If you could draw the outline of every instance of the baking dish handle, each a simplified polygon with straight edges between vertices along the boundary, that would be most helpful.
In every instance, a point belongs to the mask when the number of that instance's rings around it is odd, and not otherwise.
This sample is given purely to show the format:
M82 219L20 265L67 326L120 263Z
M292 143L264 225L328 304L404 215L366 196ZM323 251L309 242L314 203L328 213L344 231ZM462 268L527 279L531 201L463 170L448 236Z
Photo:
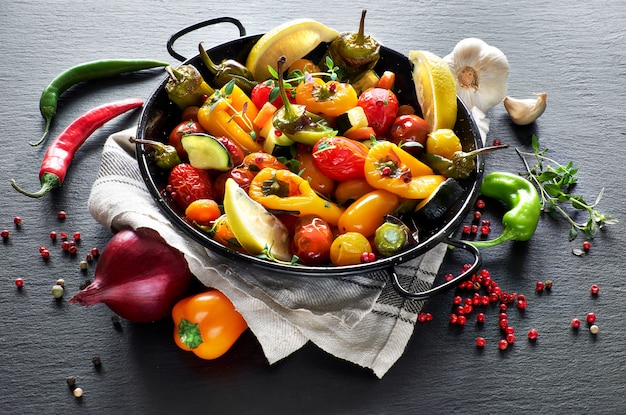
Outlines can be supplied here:
M176 40L189 33L204 27L222 23L231 23L239 28L240 37L246 36L246 30L242 23L237 19L230 17L220 17L200 22L186 27L171 35L167 42L167 49L169 54L176 59L182 61L186 61L185 57L174 50L173 45Z
M425 300L435 295L443 292L455 286L477 272L482 263L482 258L479 250L475 246L460 240L447 239L445 242L454 247L464 249L474 256L474 260L470 267L460 274L452 279L441 284L434 286L428 290L417 292L413 292L403 287L399 280L398 276L394 270L391 270L391 281L395 290L403 297L414 300Z

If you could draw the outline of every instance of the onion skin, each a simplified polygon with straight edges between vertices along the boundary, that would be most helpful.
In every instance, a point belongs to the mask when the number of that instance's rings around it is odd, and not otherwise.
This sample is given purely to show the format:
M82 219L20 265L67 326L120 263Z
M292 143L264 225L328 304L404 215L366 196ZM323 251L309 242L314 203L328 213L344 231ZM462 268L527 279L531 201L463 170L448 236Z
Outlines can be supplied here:
M169 316L175 303L187 295L192 281L192 276L182 253L166 243L156 231L146 228L141 228L136 230L124 229L115 234L100 254L92 283L70 299L68 303L75 303L86 306L104 303L114 312L128 321L139 323L155 321Z

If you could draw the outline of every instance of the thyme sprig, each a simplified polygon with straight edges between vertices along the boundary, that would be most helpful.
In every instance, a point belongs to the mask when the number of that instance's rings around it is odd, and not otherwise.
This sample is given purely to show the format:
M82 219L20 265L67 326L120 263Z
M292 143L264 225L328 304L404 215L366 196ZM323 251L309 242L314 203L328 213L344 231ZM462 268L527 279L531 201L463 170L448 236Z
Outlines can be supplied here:
M569 236L570 241L576 238L579 232L584 232L588 237L593 238L597 230L602 228L606 225L617 223L616 219L597 210L599 204L604 194L604 188L602 188L593 204L587 203L581 195L570 193L578 181L578 170L571 161L564 165L547 156L548 148L540 149L537 135L532 135L532 147L535 152L525 152L516 148L516 151L522 160L527 172L523 175L533 182L540 194L542 209L555 219L558 213L567 220L570 225ZM566 209L567 204L578 211L587 211L587 219L580 222L576 221ZM536 162L531 165L527 160L528 156L534 158Z

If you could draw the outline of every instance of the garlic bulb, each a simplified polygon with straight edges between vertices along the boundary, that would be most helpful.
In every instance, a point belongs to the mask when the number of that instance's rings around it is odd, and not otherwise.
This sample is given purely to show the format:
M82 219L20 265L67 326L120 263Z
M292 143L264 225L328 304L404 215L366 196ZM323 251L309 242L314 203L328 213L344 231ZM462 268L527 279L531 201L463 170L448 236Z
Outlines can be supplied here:
M457 43L452 52L443 58L454 74L457 85L457 94L468 108L476 107L485 113L494 106L502 101L506 94L509 70L509 64L505 55L497 48L489 45L480 39L474 38L466 38Z
M504 98L503 103L506 110L514 123L518 125L526 125L531 123L537 119L545 110L547 103L547 93L534 94L538 97L534 99L516 99L508 96Z

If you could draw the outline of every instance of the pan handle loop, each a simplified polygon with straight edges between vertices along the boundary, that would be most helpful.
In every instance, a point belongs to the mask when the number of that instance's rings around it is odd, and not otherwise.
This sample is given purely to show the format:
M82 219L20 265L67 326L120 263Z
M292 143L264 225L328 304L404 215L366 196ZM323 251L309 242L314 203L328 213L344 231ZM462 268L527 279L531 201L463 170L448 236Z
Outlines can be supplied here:
M189 33L204 27L224 23L232 23L239 29L240 37L246 36L246 30L242 23L238 19L230 17L220 17L200 22L186 27L171 35L167 42L167 48L168 52L172 57L181 61L186 61L185 57L174 50L173 45L176 40Z
M451 280L439 285L433 287L425 291L417 292L412 292L406 289L402 286L396 273L392 269L391 274L391 278L392 284L397 293L403 297L414 300L425 300L435 295L445 291L455 286L475 273L480 267L482 263L482 258L479 250L472 245L460 240L448 239L446 242L450 245L467 251L474 256L474 260L469 268Z

